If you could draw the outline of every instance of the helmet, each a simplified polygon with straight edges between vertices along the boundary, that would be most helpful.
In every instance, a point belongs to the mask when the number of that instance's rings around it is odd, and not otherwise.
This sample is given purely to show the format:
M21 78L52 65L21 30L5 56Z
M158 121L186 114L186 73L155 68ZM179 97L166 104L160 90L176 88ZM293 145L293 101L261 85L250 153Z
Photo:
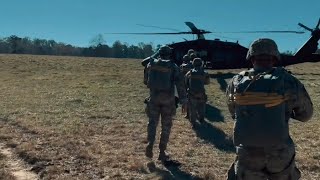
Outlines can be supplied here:
M192 64L195 68L196 67L202 66L202 59L200 58L194 58L192 62Z
M183 62L187 62L185 63L190 62L189 57L188 55L184 55L183 58Z
M193 61L194 58L198 58L197 57L195 53L191 53L190 56L189 56L191 61Z
M189 55L193 53L194 53L196 52L192 49L189 49L187 54Z
M279 62L280 58L280 54L277 46L275 42L271 39L266 38L262 38L256 40L251 44L247 53L246 59L249 60L252 56L261 55L268 55L276 57L276 58Z
M170 56L172 53L172 48L166 45L161 47L160 47L159 51L159 55L162 56Z

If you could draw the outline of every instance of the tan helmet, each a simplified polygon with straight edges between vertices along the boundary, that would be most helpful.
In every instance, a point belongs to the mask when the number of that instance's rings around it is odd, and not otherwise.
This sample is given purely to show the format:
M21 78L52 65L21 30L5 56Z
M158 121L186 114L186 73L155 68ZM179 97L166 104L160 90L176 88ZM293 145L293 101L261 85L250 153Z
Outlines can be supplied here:
M187 54L189 55L193 53L194 53L196 52L192 49L189 49Z
M197 57L195 53L191 53L189 57L190 57L190 61L193 61L194 58L198 58Z
M183 58L183 62L187 62L186 63L190 61L189 58L189 56L188 55L184 55Z
M202 66L202 62L203 63L201 58L194 58L192 62L192 64L195 68L196 67Z
M261 38L256 40L251 44L247 53L246 59L249 60L252 56L263 55L268 55L276 57L276 58L279 62L280 58L280 54L277 45L272 39L265 38Z
M166 45L161 47L160 47L159 51L159 55L162 56L170 56L172 53L172 48Z

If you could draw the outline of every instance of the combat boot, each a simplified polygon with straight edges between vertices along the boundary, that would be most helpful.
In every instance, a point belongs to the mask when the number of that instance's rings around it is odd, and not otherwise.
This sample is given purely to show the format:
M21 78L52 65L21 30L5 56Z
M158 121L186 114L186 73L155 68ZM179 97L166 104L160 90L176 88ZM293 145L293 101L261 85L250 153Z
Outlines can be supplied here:
M146 148L146 152L145 153L146 157L151 158L153 157L153 144L148 144Z
M158 160L163 161L170 161L170 157L165 151L161 151L161 149L159 155Z

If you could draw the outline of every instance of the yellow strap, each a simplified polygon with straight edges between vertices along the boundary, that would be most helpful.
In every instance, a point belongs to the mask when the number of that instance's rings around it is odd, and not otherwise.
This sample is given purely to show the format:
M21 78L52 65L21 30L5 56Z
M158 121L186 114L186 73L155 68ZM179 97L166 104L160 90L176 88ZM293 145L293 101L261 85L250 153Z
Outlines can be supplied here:
M241 105L259 105L264 104L266 108L267 107L272 107L280 104L289 99L289 96L287 95L283 96L276 93L269 93L251 92L247 92L243 94L238 93L233 96L232 99L236 104Z

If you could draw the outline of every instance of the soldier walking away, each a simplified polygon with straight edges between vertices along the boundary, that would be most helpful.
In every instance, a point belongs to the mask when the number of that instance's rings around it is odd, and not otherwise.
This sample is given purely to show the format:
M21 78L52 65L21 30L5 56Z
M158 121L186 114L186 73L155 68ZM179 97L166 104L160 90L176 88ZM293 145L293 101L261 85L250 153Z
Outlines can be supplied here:
M270 39L263 38L254 41L250 46L247 55L247 60L252 62L253 66L250 70L244 71L233 77L228 86L226 92L228 108L235 122L234 129L234 144L236 147L236 160L230 168L228 172L228 179L255 180L295 180L300 178L301 174L295 164L295 148L294 143L289 134L289 127L288 122L290 118L305 122L312 118L313 110L313 105L307 92L304 86L301 82L282 67L273 67L280 59L280 55L276 43Z
M193 67L192 63L193 59L197 57L194 50L193 49L189 49L187 54L185 56L184 54L183 60L183 64L180 65L180 69L183 75L184 77L186 73L190 71ZM190 111L189 113L189 109L188 107L187 112L185 116L186 119L189 119L190 115L189 117ZM187 87L185 85L185 87L187 91Z
M204 121L206 103L207 99L207 96L205 92L205 88L204 85L208 85L210 81L210 78L208 73L204 71L203 66L203 62L201 58L195 58L192 63L194 68L189 71L185 76L185 84L187 88L188 100L189 104L188 105L188 109L190 113L189 117L192 124L193 125L195 125L197 119L200 123Z
M196 56L195 53L193 49L189 49L187 54L183 56L183 62L180 66L180 69L183 74L184 75L193 68L192 63L193 59L197 57Z
M147 66L144 75L144 82L150 90L150 97L147 103L146 112L149 119L147 130L148 135L147 136L148 143L145 154L149 158L153 158L153 146L155 141L156 129L161 115L161 134L159 146L160 153L158 159L162 161L166 161L171 160L166 152L167 146L169 139L170 134L174 115L175 115L176 111L174 86L176 86L177 91L179 96L180 103L182 104L182 112L185 113L187 106L187 102L186 93L184 85L183 78L178 66L170 60L172 49L168 46L164 46L160 48L159 53L160 58L151 60Z

